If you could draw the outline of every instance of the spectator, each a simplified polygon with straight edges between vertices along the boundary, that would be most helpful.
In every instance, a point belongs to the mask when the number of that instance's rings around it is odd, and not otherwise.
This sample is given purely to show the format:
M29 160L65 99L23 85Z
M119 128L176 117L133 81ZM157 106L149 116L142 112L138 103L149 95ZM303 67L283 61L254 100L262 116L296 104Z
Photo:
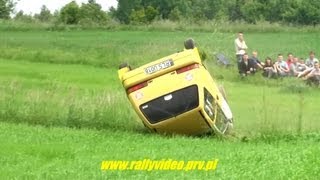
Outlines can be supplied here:
M242 60L239 64L239 72L241 76L246 76L252 74L256 73L254 72L256 71L254 62L251 59L250 61L248 55L246 52L243 56Z
M250 58L251 61L253 61L256 67L256 69L263 69L263 63L259 60L258 56L258 52L257 51L253 51L252 54L252 56Z
M302 65L300 65L299 59L296 57L294 57L291 62L289 67L290 71L290 75L293 76L298 76L299 74L299 73L303 72Z
M299 78L302 77L302 78L306 76L308 74L314 69L313 64L313 63L309 65L311 65L311 67L308 67L304 62L302 58L300 60L300 64L297 66L300 66L299 69L300 67L300 71L297 77ZM316 63L318 62L316 61L313 62Z
M313 69L308 75L303 78L303 79L307 81L307 84L314 84L318 86L319 86L320 82L320 73L319 62L315 62L314 64L314 68Z
M287 64L283 59L283 55L282 54L278 54L277 62L275 64L275 69L278 75L282 77L287 76L289 73L289 68Z
M262 75L265 77L270 78L275 76L276 74L275 68L274 67L274 63L273 63L271 58L269 57L268 56L265 60L265 62L263 66L263 71Z
M292 53L288 53L287 61L286 62L288 66L289 67L290 67L292 62L293 62L293 59L294 57Z
M297 68L299 72L302 72L308 68L305 63L303 59L301 57L298 62L300 63L297 64Z
M313 67L315 62L319 62L320 61L316 58L315 57L315 53L312 51L310 51L309 56L309 58L307 58L305 64L309 67Z
M239 66L243 56L246 51L244 51L248 48L246 44L244 39L243 34L242 32L238 32L238 37L235 39L234 44L235 42L236 58L238 66L239 71L240 69L240 67Z

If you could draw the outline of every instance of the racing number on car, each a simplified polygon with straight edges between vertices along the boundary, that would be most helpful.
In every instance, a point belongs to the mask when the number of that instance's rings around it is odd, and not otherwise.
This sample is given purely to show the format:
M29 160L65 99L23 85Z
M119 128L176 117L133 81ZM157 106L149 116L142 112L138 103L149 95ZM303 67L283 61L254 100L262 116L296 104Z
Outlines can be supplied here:
M145 69L146 74L150 74L154 73L163 69L165 69L171 66L173 66L173 62L172 59L171 59L164 61L160 63L150 66Z

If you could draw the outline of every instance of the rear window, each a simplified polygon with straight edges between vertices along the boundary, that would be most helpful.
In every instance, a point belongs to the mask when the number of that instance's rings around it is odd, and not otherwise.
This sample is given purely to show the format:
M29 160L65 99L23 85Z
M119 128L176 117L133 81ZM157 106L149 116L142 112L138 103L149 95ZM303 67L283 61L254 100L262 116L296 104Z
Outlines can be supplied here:
M167 119L171 118L198 107L199 103L198 89L197 85L193 85L188 87L187 87L170 93L157 98L150 101L146 103L141 105L140 108L141 111L151 124L157 123Z

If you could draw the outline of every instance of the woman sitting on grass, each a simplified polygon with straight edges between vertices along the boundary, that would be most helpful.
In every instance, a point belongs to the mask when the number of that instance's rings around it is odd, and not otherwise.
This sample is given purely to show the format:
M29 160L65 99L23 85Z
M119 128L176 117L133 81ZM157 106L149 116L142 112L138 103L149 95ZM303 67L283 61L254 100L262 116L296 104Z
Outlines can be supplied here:
M265 77L270 78L275 76L276 75L276 71L274 67L274 65L271 58L269 57L268 56L265 60L265 62L263 66L263 71L262 75Z

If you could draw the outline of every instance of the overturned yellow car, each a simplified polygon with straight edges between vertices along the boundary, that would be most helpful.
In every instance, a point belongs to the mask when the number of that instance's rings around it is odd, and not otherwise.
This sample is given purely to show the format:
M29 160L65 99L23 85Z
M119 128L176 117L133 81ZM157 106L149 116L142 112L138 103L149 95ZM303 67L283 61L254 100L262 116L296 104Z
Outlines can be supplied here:
M213 131L220 134L225 134L233 125L233 116L229 106L225 98L225 94L223 89L217 86L201 60L197 47L192 39L189 39L184 42L185 48L182 52L175 53L152 62L135 69L131 69L127 63L120 65L118 72L119 78L133 107L145 126L155 132L163 133L178 134L197 135Z

